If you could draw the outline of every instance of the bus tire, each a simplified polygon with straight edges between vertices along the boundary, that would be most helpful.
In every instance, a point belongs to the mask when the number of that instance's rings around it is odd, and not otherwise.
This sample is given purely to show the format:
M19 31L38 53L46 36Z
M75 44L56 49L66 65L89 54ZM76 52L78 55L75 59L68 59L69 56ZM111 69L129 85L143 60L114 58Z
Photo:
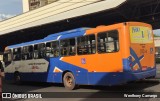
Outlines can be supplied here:
M63 83L66 89L70 90L74 90L76 87L75 79L73 74L70 72L68 72L64 74L63 79Z
M22 84L21 83L21 81L20 72L19 74L18 72L14 74L14 83L18 85Z

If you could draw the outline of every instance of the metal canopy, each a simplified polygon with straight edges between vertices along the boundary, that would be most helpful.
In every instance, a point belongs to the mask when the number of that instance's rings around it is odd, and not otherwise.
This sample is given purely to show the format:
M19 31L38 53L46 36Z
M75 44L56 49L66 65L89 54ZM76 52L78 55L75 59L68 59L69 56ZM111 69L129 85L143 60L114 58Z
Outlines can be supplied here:
M125 22L125 20L128 21L139 21L148 23L152 24L153 28L155 29L159 29L160 27L160 0L127 0L126 4L122 6L118 9L117 10L117 11L121 17L122 15L124 19Z
M12 32L24 29L33 27L40 26L45 25L43 24L53 23L67 19L73 18L77 17L94 13L117 7L118 6L127 0L60 0L58 1L50 4L40 8L23 14L16 17L14 17L5 21L0 22L0 35L6 34Z

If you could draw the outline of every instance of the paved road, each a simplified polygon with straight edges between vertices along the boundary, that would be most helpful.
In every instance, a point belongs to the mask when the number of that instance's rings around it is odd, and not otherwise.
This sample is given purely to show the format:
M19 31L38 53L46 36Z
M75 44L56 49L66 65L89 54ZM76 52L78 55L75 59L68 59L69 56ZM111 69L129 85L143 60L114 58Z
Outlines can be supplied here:
M72 94L78 92L91 92L90 97L94 97L97 93L105 91L106 92L160 92L160 82L159 84L160 76L160 63L158 66L157 64L158 70L157 72L158 74L156 78L156 79L145 80L136 82L131 82L127 84L118 86L107 87L97 86L80 86L80 89L74 90L75 91L70 91L65 89L62 84L58 84L44 83L24 83L22 85L18 85L20 86L14 84L9 81L4 81L3 84L3 92L69 92L69 93L72 92ZM65 101L90 101L88 100L97 101L111 101L122 100L129 101L127 100L134 101L160 101L160 99L133 99L123 98L119 99L115 98L107 98L109 99L103 98L93 98L95 99L87 98L56 98L52 99L4 99L4 101ZM63 94L67 94L68 93L63 93Z

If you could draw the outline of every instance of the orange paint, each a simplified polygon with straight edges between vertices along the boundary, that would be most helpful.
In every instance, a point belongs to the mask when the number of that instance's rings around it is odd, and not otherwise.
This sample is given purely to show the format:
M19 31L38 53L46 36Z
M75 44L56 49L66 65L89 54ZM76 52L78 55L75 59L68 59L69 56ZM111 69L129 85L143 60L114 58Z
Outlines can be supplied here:
M118 30L119 34L119 43L120 49L118 52L112 53L107 53L101 54L95 53L97 54L83 55L78 55L69 57L65 57L61 60L63 61L88 70L88 72L122 72L123 70L123 63L122 59L127 58L130 56L130 47L132 47L139 57L140 55L137 51L139 50L140 46L140 44L131 44L130 37L130 33L129 26L133 26L131 25L138 26L146 26L150 28L151 28L151 26L147 24L143 23L135 22L126 22L128 23L123 23L106 26L99 26L95 28L87 30L86 33L86 35L93 34L95 34L97 40L97 33L109 31L114 30ZM154 66L154 64L153 62L149 62L150 59L146 59L152 57L153 57L154 54L147 54L143 60L141 61L142 65L144 64L148 66ZM146 47L147 49L151 47L154 47L153 44L147 44ZM85 58L86 62L86 64L82 64L81 61L82 58ZM138 69L138 65L135 65L134 69Z
M153 68L155 66L155 62L154 58L155 52L154 41L152 38L152 43L131 43L131 45L130 45L132 48L136 53L139 58L140 56L144 55L144 57L140 62L143 70L143 67L149 67ZM128 27L131 26L139 26L146 27L152 31L151 34L152 36L151 37L153 38L153 35L152 26L148 24L144 23L132 22L134 23L128 23ZM151 48L153 48L153 50L151 53Z

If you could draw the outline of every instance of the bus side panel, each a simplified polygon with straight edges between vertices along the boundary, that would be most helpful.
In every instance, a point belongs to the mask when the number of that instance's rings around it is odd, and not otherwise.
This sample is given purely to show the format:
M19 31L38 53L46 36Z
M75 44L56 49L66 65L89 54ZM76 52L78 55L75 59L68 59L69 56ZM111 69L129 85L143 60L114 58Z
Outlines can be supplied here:
M124 84L126 82L124 78L124 73L122 72L109 72L107 73L103 72L100 72L96 73L90 73L88 74L89 82L90 85L110 85L108 86L115 85Z
M25 60L17 61L12 61L12 63L6 66L5 69L6 79L13 80L14 77L14 73L17 72L18 72L22 81L31 81L46 82L47 80L47 78L48 62L49 64L48 60L44 59L34 59L30 60L26 60L24 61Z
M14 76L14 74L12 73L5 73L5 79L8 80L13 80Z
M86 69L82 68L79 67L74 65L74 64L64 62L63 60L62 62L63 57L61 58L51 58L50 61L50 66L48 78L48 82L62 83L63 81L62 73L63 75L63 73L68 71L69 72L73 73L74 77L75 75L76 83L79 84L88 84L88 74L87 76L88 71ZM70 57L64 57L67 58L72 58Z
M41 82L46 82L47 81L46 77L47 79L47 74L49 73L45 72L47 73L20 73L21 79L21 81L28 81Z
M123 62L122 58L123 44L122 26L121 25L119 26L112 26L108 28L98 28L98 30L94 29L92 32L90 29L90 32L85 34L93 33L104 32L117 29L119 33L119 44L120 50L117 52L109 53L97 54L99 53L87 55L82 55L71 57L65 57L61 60L67 63L72 64L78 67L80 67L84 69L88 70L88 78L87 76L85 77L89 79L88 80L88 84L93 85L113 85L120 84L125 82L123 74ZM78 70L79 71L81 72L82 71Z
M136 72L131 72L125 73L125 78L126 76L125 80L126 78L127 82L132 81L134 81L143 79L151 77L154 77L156 74L156 69L154 68L155 69L150 69L146 71Z
M47 80L47 74L48 74L47 72L49 64L49 61L48 60L44 58L45 59L39 59L25 60L21 60L20 63L20 67L22 67L17 70L18 71L20 72L21 79L24 81L33 81L42 82L46 82Z
M66 63L74 65L75 66L71 68L75 68L76 66L76 71L77 71L75 75L76 77L76 81L78 84L82 84L82 83L79 82L83 82L83 84L87 84L92 85L114 85L122 83L126 82L125 81L123 75L121 64L120 66L119 63L122 64L121 62L122 62L121 58L115 58L117 55L117 57L120 56L120 53L112 53L114 54L106 55L97 55L99 54L84 56L77 56L70 58L71 57L66 57L61 60L65 62L63 63ZM115 61L119 61L117 63L117 65ZM103 59L104 58L106 59ZM75 61L72 61L73 60Z

